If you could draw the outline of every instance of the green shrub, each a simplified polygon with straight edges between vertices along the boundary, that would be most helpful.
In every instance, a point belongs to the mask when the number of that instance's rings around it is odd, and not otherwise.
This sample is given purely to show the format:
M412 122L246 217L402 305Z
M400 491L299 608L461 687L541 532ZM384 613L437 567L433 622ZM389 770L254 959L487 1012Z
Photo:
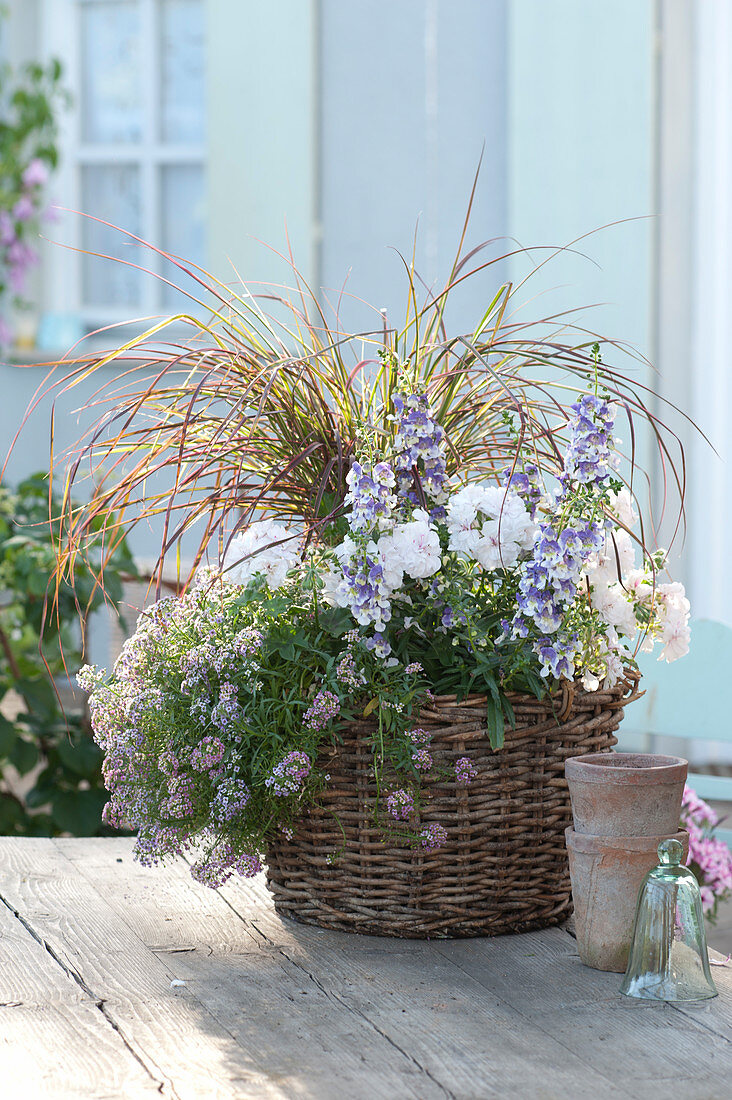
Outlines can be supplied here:
M89 616L106 603L118 616L124 578L137 576L133 560L125 542L121 542L104 566L105 594L95 583L92 567L99 573L102 561L101 537L87 564L79 562L72 586L62 581L56 595L49 583L56 566L54 539L58 539L58 522L49 523L48 477L39 473L20 483L14 493L0 487L0 835L54 836L64 832L82 836L100 835L110 832L101 823L101 809L107 799L101 774L102 752L94 743L82 693L76 690L73 705L62 706L61 697L68 696L68 686L82 662ZM10 765L20 777L33 777L22 796L7 781ZM52 516L59 513L59 501L52 499Z

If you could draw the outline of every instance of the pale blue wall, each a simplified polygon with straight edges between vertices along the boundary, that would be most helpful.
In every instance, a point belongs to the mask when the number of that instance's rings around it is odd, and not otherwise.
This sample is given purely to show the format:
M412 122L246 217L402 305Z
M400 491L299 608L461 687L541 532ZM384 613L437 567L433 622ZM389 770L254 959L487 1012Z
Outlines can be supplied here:
M414 231L419 217L417 268L428 286L446 279L452 263L482 147L486 148L470 236L472 244L506 233L506 4L501 0L451 0L450 4L433 0L324 0L322 5L321 72L322 284L339 289L349 274L348 289L378 308L387 307L390 319L398 323L405 315L407 282L401 262L389 246L397 248L410 260ZM451 319L457 331L472 328L495 291L496 276L464 294ZM350 302L342 310L344 322L358 329L375 324L372 314Z
M644 219L604 229L576 246L595 262L567 256L558 257L536 280L536 290L559 288L544 299L546 306L606 303L601 309L584 315L586 322L634 344L646 355L651 351L651 294L654 198L653 175L654 111L653 5L649 0L514 0L509 4L508 127L509 155L508 220L510 230L522 245L568 245L573 239L623 219Z

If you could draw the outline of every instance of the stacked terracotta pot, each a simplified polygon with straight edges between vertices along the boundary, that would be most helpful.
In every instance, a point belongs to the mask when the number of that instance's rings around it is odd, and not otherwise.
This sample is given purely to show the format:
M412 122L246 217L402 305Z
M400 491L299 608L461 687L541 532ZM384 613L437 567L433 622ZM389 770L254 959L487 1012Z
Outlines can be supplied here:
M628 960L637 896L645 874L658 863L657 848L660 841L673 837L683 842L685 859L688 852L688 833L679 830L682 796L688 768L688 762L677 757L612 752L588 755L567 759L565 770L570 792L574 825L566 830L575 914L575 928L580 957L585 964L601 970L624 972Z

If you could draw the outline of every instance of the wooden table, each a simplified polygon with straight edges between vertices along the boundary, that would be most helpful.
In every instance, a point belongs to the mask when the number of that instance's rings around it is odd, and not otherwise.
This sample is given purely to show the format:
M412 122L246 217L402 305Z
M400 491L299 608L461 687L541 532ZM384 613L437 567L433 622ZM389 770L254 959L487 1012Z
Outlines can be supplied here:
M129 840L61 840L0 838L0 1088L2 1099L159 1097L198 1100L210 1097L314 1098L320 1100L400 1100L404 1098L546 1098L728 1100L732 1095L732 968L713 968L721 996L699 1008L649 1004L620 997L618 975L595 972L580 964L573 938L562 928L496 939L405 941L325 932L277 918L262 881L240 882L215 893L193 882L183 861L165 870L147 871L133 862Z

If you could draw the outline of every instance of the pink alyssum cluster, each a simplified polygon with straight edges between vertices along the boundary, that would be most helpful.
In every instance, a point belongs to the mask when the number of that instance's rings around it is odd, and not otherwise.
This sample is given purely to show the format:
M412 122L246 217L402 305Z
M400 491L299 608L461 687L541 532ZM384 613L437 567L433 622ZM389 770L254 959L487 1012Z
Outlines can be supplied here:
M309 729L317 731L323 729L331 720L337 716L340 710L340 702L337 696L329 690L321 690L316 695L312 703L303 716L303 722Z
M447 831L444 826L438 823L433 823L422 829L420 833L421 844L428 854L437 850L443 846L447 839Z
M297 793L302 790L303 785L311 770L311 762L307 754L298 750L290 752L275 766L265 781L265 785L277 796L284 797Z
M387 797L387 808L389 813L397 820L406 820L414 809L414 797L412 793L402 788L393 791Z
M460 757L455 764L455 772L458 783L464 784L468 784L477 777L477 769L468 757Z

